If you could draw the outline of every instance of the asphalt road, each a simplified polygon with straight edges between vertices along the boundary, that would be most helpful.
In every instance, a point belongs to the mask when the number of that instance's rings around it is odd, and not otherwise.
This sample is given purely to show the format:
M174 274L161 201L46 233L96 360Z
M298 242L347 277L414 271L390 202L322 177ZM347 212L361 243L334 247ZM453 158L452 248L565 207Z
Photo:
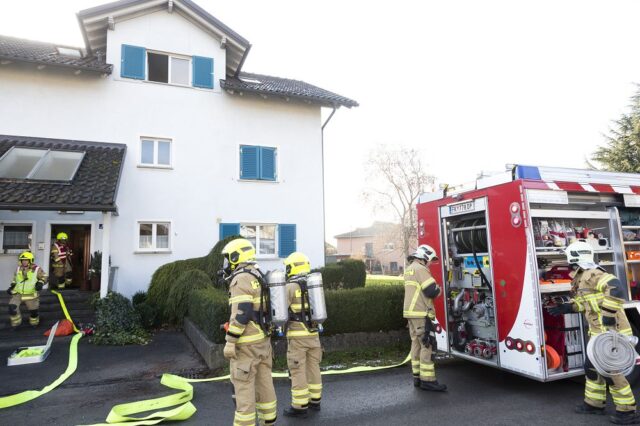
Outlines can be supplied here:
M307 420L280 418L278 425L554 425L596 425L608 423L608 417L579 415L572 412L574 406L582 400L583 384L569 380L547 383L541 383L465 361L454 360L441 362L436 368L439 380L449 386L449 392L440 394L421 391L413 387L408 366L374 373L325 377L322 411L310 414ZM150 345L142 347L102 348L85 343L80 346L80 361L77 373L61 386L43 397L19 406L0 410L0 425L79 425L104 422L111 407L119 403L168 395L175 392L161 385L159 375L163 372L197 371L203 364L181 333L159 333ZM233 387L227 383L194 383L194 404L198 410L192 418L178 424L191 425L232 425L234 408L230 396ZM6 395L25 388L26 383L34 385L27 388L37 389L51 382L66 366L66 352L63 344L52 354L51 363L32 367L0 367L0 395ZM279 415L289 400L289 382L280 378L276 382L279 404ZM608 414L614 409L609 405Z

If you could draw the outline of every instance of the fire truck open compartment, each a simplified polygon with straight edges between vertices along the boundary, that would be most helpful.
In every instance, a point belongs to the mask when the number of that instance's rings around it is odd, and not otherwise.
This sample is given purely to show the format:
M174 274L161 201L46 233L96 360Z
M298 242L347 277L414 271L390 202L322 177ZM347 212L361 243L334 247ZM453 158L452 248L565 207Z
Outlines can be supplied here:
M565 169L542 169L530 176L517 168L501 182L494 180L490 184L476 183L476 188L452 194L430 194L418 204L418 224L419 242L441 249L441 259L430 267L434 276L442 280L445 296L435 300L436 316L441 328L437 335L439 347L455 356L509 371L542 381L548 381L582 375L586 351L586 326L580 313L552 316L545 309L562 298L572 296L571 273L564 251L566 246L579 239L592 245L599 265L628 285L629 293L625 311L636 334L640 324L640 306L637 283L640 279L640 176Z

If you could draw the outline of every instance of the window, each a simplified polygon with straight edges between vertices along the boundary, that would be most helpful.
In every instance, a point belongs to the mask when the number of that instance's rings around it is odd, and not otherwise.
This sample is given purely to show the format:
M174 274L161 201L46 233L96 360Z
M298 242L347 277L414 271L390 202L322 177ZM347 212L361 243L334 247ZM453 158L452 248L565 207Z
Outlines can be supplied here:
M240 235L250 241L255 246L258 255L276 255L276 225L250 225L240 224Z
M398 262L390 262L390 268L391 272L397 272L398 270Z
M141 138L140 163L141 166L167 168L171 167L171 140L164 139Z
M374 257L373 248L373 243L365 243L365 256L369 258L370 258Z
M385 243L384 248L384 249L388 250L392 250L395 249L395 244L393 243Z
M240 235L252 242L257 251L257 255L262 256L273 257L277 256L283 258L296 251L296 224L257 224L221 223L219 229L219 238L223 239L230 236L236 235Z
M276 162L277 152L276 148L271 147L240 145L240 179L245 180L256 180L275 181L277 177Z
M170 222L138 222L138 249L142 251L170 251Z
M23 251L31 249L32 231L32 225L15 224L15 225L10 225L0 226L0 231L2 231L2 253L20 253Z
M168 83L180 85L189 85L190 69L190 58L183 58L161 53L147 52L147 59L148 69L147 80L155 82Z
M12 147L0 160L0 178L21 179L29 179L63 181L68 181L72 180L84 157L84 152L23 148Z

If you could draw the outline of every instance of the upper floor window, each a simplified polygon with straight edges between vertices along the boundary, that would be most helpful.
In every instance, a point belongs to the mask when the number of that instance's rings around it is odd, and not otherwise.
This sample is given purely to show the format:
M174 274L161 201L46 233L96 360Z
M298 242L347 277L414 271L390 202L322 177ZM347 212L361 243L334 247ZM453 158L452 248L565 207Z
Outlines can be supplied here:
M140 154L140 166L166 168L170 168L172 164L171 140L167 139L161 139L141 137Z
M240 145L240 179L245 180L256 180L275 181L277 177L277 167L276 163L277 155L277 148L271 147Z
M122 45L121 60L121 77L142 80L171 84L213 89L214 85L214 79L213 58L194 56L188 56L150 51L142 47L127 45Z

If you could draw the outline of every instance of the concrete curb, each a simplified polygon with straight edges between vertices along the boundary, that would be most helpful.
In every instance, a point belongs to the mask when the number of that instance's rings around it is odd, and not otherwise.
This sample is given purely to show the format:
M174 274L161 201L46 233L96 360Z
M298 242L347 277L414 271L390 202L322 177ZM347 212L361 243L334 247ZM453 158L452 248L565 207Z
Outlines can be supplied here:
M371 333L361 332L335 335L333 336L321 337L321 340L324 352L332 352L350 349L356 347L372 347L392 345L408 341L409 337L407 329L384 332ZM189 318L185 318L184 323L184 330L187 336L210 369L217 369L227 365L228 361L223 358L223 350L224 344L216 344L210 341L207 337ZM286 339L272 339L275 355L286 355Z

